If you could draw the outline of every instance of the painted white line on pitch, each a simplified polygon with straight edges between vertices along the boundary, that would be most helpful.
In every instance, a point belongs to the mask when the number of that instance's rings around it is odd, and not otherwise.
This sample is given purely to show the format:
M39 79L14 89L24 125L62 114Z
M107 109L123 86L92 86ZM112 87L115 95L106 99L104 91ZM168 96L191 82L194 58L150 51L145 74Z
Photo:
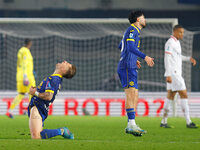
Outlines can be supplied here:
M69 141L74 142L96 142L100 143L102 142L106 143L105 142L109 143L114 142L130 142L128 141L124 141L118 140L112 141L114 140L83 140L79 139L75 140L77 139L73 140L57 139L51 139L47 140L46 138L45 140L39 139L41 140L37 139L39 140L25 139L0 139L0 141L3 140L8 140L23 141L37 141L42 142L57 141L55 142L59 141L64 142L62 141L71 142ZM183 141L177 142L172 141L168 142L156 142L158 141L154 142L159 144L159 143L163 144L162 143L164 144L165 143L180 143ZM144 141L133 141L137 143L142 142L146 142ZM200 142L187 142L190 143L194 143L192 144L199 143L200 143ZM148 143L147 140L146 143ZM151 142L153 141L148 141Z

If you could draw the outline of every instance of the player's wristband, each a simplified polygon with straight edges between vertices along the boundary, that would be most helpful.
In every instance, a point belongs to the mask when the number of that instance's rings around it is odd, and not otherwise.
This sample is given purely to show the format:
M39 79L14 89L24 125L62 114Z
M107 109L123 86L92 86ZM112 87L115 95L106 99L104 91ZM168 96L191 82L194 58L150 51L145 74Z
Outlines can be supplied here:
M37 90L34 95L38 97L39 96L39 92Z

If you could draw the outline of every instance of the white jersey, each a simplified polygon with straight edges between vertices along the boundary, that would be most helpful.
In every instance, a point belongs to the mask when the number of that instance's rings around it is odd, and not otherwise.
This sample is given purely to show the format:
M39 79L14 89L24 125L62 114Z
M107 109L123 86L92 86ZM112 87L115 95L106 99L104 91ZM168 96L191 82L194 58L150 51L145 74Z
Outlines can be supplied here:
M179 39L178 41L174 36L171 36L168 40L165 45L165 56L164 60L165 68L165 76L164 74L165 78L167 76L178 75L182 75L182 60L185 61L189 61L190 59L190 57L187 57L182 55L182 51L180 43Z
M182 53L181 44L180 46L180 41L178 40L173 36L171 36L168 40L165 45L165 56L164 60L165 66L165 77L168 76L170 76L172 80L172 83L167 83L167 90L178 91L184 90L186 89L185 82L182 76L182 61L189 61L190 59L190 57L183 56L181 53Z

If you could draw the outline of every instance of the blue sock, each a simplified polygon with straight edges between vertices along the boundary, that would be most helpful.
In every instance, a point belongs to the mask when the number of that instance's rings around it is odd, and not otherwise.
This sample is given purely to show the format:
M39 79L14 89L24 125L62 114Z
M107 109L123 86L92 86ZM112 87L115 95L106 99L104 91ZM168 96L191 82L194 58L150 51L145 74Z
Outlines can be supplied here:
M41 131L40 134L42 139L46 139L56 136L61 135L61 130L59 129L45 129Z
M128 118L128 120L131 119L135 119L135 113L134 108L128 108L130 109L126 109L127 114Z

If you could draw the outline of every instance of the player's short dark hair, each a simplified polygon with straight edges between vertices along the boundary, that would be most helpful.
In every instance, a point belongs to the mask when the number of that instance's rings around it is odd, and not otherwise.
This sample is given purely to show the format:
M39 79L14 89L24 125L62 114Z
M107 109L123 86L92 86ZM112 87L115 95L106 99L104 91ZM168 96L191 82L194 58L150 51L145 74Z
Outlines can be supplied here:
M75 76L76 72L76 67L73 63L72 65L72 68L67 71L67 73L62 77L69 79Z
M24 44L27 45L31 42L31 39L27 38L24 40Z
M136 22L138 17L142 16L143 14L144 16L144 12L142 10L139 10L135 11L131 11L128 17L128 19L131 24Z
M174 31L180 28L184 28L182 25L178 24L173 27L173 31Z

